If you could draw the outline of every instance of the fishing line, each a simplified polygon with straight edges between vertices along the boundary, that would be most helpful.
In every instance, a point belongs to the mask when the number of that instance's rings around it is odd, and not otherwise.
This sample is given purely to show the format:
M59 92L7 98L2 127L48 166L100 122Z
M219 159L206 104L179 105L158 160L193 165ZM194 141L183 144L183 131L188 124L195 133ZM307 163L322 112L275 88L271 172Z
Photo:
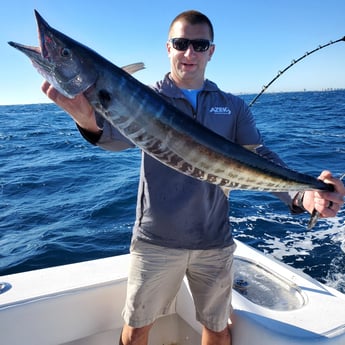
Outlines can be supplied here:
M331 41L328 43L323 45L319 45L318 47L311 51L307 51L304 55L297 59L292 60L292 62L287 67L282 70L278 71L278 73L268 84L263 86L261 92L250 102L249 107L251 107L257 100L267 89L273 82L277 80L280 76L297 63L303 59L317 51L318 51L328 46L332 45L341 41L345 41L345 36L335 41Z

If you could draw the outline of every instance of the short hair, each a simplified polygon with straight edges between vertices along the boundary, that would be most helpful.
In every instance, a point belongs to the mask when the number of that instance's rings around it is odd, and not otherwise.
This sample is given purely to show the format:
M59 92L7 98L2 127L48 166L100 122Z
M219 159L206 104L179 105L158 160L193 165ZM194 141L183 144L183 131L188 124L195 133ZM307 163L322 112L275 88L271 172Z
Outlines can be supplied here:
M210 20L207 16L200 12L195 10L189 10L181 13L174 18L169 28L169 35L171 31L174 24L179 21L184 21L192 25L200 24L204 24L208 25L210 31L211 41L215 40L214 39L214 33L213 26Z

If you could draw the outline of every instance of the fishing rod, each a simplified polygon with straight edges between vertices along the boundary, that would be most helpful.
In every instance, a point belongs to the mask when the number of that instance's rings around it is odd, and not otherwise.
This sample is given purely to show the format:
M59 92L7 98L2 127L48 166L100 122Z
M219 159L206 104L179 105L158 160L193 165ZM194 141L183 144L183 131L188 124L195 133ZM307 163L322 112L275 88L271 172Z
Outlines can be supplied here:
M266 91L268 87L284 73L294 65L306 57L312 54L317 51L322 49L333 44L337 43L341 41L345 41L345 36L335 41L330 41L329 43L322 45L320 45L315 49L309 52L306 52L304 55L297 59L292 60L291 64L289 65L284 69L280 71L278 71L278 73L268 84L263 86L261 92L250 102L249 107L251 107L262 94Z

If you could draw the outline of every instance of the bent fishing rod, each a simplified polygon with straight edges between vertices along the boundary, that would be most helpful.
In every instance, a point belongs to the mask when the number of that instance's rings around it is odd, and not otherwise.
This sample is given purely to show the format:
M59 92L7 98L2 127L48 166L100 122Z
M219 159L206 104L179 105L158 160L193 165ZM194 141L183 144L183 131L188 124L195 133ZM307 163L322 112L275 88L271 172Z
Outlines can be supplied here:
M319 45L318 47L311 51L307 51L304 55L297 59L292 60L292 62L284 69L280 71L278 71L278 74L266 85L264 85L260 93L250 102L249 107L251 107L257 100L267 89L273 82L277 80L280 76L297 63L306 57L326 47L342 41L345 41L345 36L343 36L343 37L335 41L331 41L328 43L323 45ZM312 213L312 216L308 224L308 229L312 229L320 217L319 212L318 212L314 209ZM345 173L341 175L340 180L344 180L345 178Z
M326 47L342 41L345 41L345 36L335 41L330 41L329 43L322 45L320 45L315 49L311 51L307 51L304 55L297 59L292 60L292 62L285 69L278 71L278 73L268 84L263 86L261 92L250 102L249 107L251 107L257 100L267 89L273 82L277 80L280 76L297 63L308 56Z

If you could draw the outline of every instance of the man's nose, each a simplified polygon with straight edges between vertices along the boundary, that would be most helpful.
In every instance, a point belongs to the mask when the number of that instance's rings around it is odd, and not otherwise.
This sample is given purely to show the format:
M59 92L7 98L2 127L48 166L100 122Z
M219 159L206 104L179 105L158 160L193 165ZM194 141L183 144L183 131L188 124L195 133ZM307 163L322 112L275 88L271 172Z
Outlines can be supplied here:
M194 49L192 44L190 43L187 49L188 50L186 50L184 55L186 56L195 54L196 53Z

